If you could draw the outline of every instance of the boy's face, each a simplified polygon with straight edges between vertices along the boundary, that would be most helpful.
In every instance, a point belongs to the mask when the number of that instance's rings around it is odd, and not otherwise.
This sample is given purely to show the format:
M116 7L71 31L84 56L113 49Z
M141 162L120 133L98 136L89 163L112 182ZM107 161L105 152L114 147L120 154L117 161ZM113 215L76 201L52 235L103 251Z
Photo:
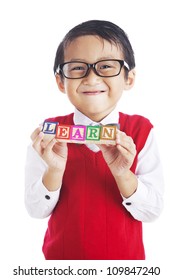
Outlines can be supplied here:
M66 93L71 103L80 111L88 117L94 121L99 122L111 112L116 106L123 93L123 90L129 89L133 86L135 73L132 70L130 71L127 79L125 78L124 67L123 67L119 75L114 77L102 77L98 76L94 73L93 69L90 69L88 76L78 79L70 79L64 78L63 82L58 74L56 78L59 88L62 92ZM112 44L105 40L103 40L95 36L91 35L89 36L83 36L79 37L69 44L65 50L64 57L64 62L75 61L79 61L88 63L92 63L91 64L103 59L116 59L125 60L121 51L116 45Z

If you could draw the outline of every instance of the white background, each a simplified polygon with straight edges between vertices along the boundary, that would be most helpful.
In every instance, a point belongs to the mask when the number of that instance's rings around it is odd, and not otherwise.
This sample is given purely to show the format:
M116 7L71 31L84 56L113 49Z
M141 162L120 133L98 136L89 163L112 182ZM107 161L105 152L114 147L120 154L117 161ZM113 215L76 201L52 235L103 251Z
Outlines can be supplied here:
M133 0L110 0L105 1L99 0L88 1L38 0L0 0L0 103L1 107L0 114L1 127L0 148L1 179L0 206L1 222L0 239L1 245L0 249L4 262L4 273L11 273L11 269L17 265L36 266L41 263L43 267L45 263L41 250L43 238L47 225L47 220L37 220L29 217L24 207L24 172L26 149L30 141L30 135L37 125L47 117L70 113L74 109L69 103L66 96L59 92L56 85L53 72L53 66L56 49L65 34L75 25L90 19L100 19L113 21L125 30L129 37L135 52L137 77L135 87L129 92L125 92L120 103L121 111L132 114L136 113L146 116L154 124L165 176L165 207L163 213L157 221L144 225L144 239L147 261L142 265L159 265L164 271L164 277L171 268L170 254L173 248L172 238L173 234L172 203L173 189L172 182L172 124L173 114L171 99L173 94L172 89L173 49L172 30L173 22L171 10L171 1L147 0L143 1ZM45 264L50 266L50 262Z

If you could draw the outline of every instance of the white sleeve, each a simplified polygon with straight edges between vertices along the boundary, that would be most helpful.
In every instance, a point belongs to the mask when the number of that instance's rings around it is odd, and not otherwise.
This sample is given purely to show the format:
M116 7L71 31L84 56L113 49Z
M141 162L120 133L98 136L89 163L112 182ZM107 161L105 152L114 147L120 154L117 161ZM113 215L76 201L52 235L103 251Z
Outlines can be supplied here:
M143 222L150 222L156 219L160 214L163 208L164 179L163 178L162 166L160 161L159 152L157 146L156 139L155 139L153 130L152 128L149 135L144 147L138 156L138 162L136 170L136 175L138 179L138 186L136 192L132 196L127 199L123 198L123 204L126 209L131 213L134 218Z
M46 187L43 185L42 181L42 177L47 167L46 163L45 163L39 155L34 149L31 144L27 150L26 164L25 169L25 205L27 210L30 215L31 216L35 218L45 218L49 216L52 212L58 201L60 192L60 188L56 191L48 191Z

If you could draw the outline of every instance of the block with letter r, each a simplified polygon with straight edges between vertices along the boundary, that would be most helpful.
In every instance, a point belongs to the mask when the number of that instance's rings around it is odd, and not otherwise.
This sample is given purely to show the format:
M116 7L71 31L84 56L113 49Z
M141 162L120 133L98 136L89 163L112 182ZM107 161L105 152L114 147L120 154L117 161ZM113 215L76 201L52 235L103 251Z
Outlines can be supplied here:
M86 140L100 141L98 140L100 140L100 136L101 126L87 126L86 136Z

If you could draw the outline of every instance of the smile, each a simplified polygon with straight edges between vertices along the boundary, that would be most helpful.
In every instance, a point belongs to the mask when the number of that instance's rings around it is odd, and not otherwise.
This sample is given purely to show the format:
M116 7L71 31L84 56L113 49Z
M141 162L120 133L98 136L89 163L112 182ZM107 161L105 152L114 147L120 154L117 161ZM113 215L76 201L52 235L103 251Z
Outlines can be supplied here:
M101 91L86 91L82 92L83 94L91 96L91 95L94 96L104 93L106 92L103 90L99 90Z

